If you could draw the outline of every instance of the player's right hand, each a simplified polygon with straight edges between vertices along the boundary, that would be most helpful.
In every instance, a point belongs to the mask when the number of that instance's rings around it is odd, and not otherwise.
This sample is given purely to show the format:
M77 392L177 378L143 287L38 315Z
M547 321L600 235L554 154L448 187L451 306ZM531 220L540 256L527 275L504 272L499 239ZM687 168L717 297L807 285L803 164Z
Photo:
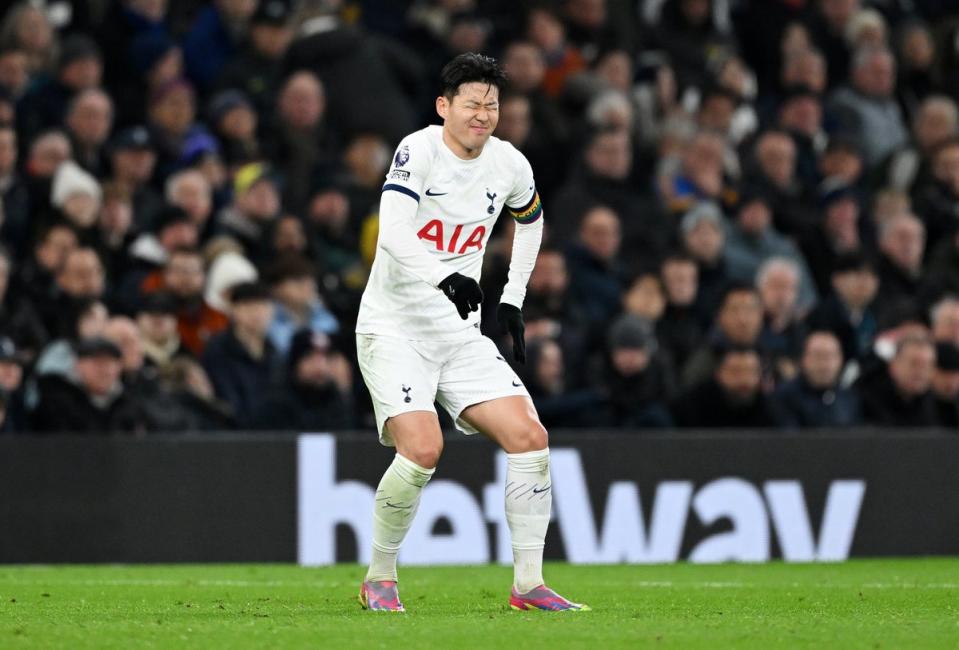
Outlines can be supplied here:
M438 286L456 307L461 319L467 319L470 312L477 311L483 300L483 293L478 283L473 279L459 273L454 273L441 281Z

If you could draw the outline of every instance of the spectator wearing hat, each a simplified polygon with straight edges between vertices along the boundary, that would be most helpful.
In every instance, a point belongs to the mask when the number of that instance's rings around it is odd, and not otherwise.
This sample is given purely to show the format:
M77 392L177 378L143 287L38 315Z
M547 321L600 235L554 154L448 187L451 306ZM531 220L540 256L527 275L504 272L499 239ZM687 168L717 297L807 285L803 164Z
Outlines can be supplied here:
M751 284L739 283L731 283L725 288L711 329L707 338L690 357L682 369L680 379L683 387L688 388L708 379L714 373L721 351L729 346L748 347L754 349L759 345L763 322L763 314L762 303L758 292Z
M175 357L184 355L191 356L190 351L185 348L179 335L176 302L172 295L165 292L157 292L145 295L136 311L135 320L138 329L144 357L144 366L162 368L172 361Z
M229 169L235 169L245 164L258 160L261 156L261 148L257 138L258 115L249 99L241 91L230 89L216 94L208 105L208 123L219 138L222 145L223 158Z
M277 218L280 207L279 192L270 167L263 163L250 163L237 170L233 182L234 195L233 202L217 214L218 234L228 235L241 243L248 258L258 260L266 248L265 237L272 222Z
M819 190L819 209L821 214L817 224L800 239L800 248L813 276L817 291L821 295L828 295L831 289L832 275L841 256L859 252L862 247L860 216L860 207L855 189L839 177L832 177L823 182Z
M112 342L103 337L80 339L75 348L76 359L74 371L70 377L48 375L41 378L39 384L39 402L32 414L31 430L46 433L101 434L114 433L144 433L147 429L147 418L142 404L126 393L122 380L122 351Z
M845 360L861 359L867 354L878 331L878 319L874 305L879 285L879 281L874 266L861 254L854 253L838 257L831 275L832 289L808 315L806 325L809 331L829 331L839 339Z
M261 0L250 20L248 38L239 51L230 60L224 68L215 86L220 89L238 89L249 97L257 113L266 125L271 122L274 101L279 93L282 70L282 60L294 35L291 6L288 0Z
M39 84L22 98L17 111L18 122L17 127L18 132L25 142L31 141L36 135L44 130L60 126L63 122L66 111L71 99L82 90L98 88L102 79L102 55L99 46L89 37L79 34L75 34L66 38L61 44L55 77L44 83Z
M273 165L282 172L286 180L284 191L284 205L296 213L305 210L311 196L320 189L316 181L330 176L338 163L340 145L336 130L330 125L326 109L326 94L324 85L316 75L308 70L300 70L293 73L283 81L276 99L276 111L272 118L268 139L265 143Z
M211 88L229 60L238 52L242 35L246 32L247 26L256 6L255 2L232 2L228 0L215 0L199 10L190 29L183 39L184 59L188 76L200 88L204 90Z
M121 129L111 140L108 148L111 171L111 180L131 196L133 215L133 224L136 230L143 230L153 227L153 220L163 207L163 200L150 183L156 168L157 158L149 130L140 124Z
M809 334L805 339L799 365L799 376L780 385L772 396L779 425L788 428L817 428L854 426L861 423L861 408L858 394L850 389L842 387L840 383L844 362L841 346L835 335L827 331L817 331Z
M230 293L230 327L212 338L204 349L202 359L203 365L209 375L218 397L230 404L240 427L247 427L253 424L255 415L259 410L274 381L273 370L276 353L267 335L273 315L273 305L269 290L265 285L253 282L247 282L234 286Z
M710 201L696 203L680 220L680 234L683 246L683 252L691 258L697 266L698 288L696 299L696 307L704 321L709 322L729 281L724 260L724 253L726 237L722 213L718 205Z
M608 364L605 377L608 390L608 403L610 422L613 426L637 428L657 428L671 426L673 421L668 406L674 387L673 380L669 366L657 352L657 344L652 325L648 321L631 314L624 314L614 321L607 332L608 350Z
M821 92L806 84L800 83L786 86L777 110L777 128L782 130L772 132L787 133L794 142L794 178L800 183L799 187L793 187L792 191L801 190L803 186L809 187L818 181L817 160L827 141L823 126L824 122ZM776 146L768 154L775 153Z
M336 318L325 305L317 287L316 270L309 261L301 257L283 257L266 274L274 300L274 315L268 331L269 339L279 354L286 355L295 332L304 328L314 332L320 332L329 335L335 334L339 329L339 324Z
M102 203L102 189L95 177L90 174L71 159L60 164L53 178L50 200L51 205L82 234L86 234L92 239L93 231Z
M764 262L772 258L788 259L794 263L800 275L798 307L802 311L810 308L817 298L815 286L801 253L792 241L775 230L772 224L771 203L763 188L747 186L741 191L733 220L727 229L726 244L724 251L724 259L728 275L733 281L748 283L754 282L757 272Z
M87 88L76 93L67 106L64 124L73 146L74 158L83 168L98 178L104 177L106 170L105 145L112 128L114 117L113 101L107 93L98 88Z
M349 392L352 382L349 365L341 354L332 350L329 337L324 333L306 329L298 331L291 340L284 381L282 385L273 389L257 410L252 426L257 429L266 430L307 432L344 430L355 426Z
M714 371L706 379L690 388L673 403L672 413L677 425L683 428L731 428L774 427L776 422L772 406L761 389L763 372L760 354L753 348L732 345L718 350Z
M939 426L950 429L954 431L959 430L959 347L949 343L936 343L936 365L933 375L932 386L936 407Z
M875 426L911 428L932 427L938 424L937 404L932 391L932 383L936 365L936 348L931 340L921 335L910 335L897 340L893 358L883 370L862 376L854 386L862 398L864 423Z
M26 420L23 385L24 379L24 365L28 360L18 351L14 342L8 337L0 336L0 398L3 402L5 416L0 424L0 433L7 432L18 432L25 430Z

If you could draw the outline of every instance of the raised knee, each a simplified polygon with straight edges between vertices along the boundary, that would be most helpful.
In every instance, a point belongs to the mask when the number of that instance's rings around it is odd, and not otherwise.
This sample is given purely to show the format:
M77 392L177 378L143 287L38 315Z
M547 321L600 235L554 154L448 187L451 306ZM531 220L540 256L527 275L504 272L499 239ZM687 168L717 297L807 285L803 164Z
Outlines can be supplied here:
M514 453L518 453L541 450L547 448L548 444L548 435L544 426L537 419L529 419L513 438Z
M402 455L421 467L428 469L436 468L443 449L443 443L442 438L434 441L422 442L410 448L403 450Z

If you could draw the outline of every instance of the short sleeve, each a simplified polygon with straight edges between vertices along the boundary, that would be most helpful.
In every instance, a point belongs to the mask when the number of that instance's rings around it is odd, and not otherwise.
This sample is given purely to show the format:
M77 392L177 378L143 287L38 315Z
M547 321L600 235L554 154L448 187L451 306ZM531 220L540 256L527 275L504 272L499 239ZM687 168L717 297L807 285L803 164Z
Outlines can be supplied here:
M432 154L429 144L419 132L410 135L403 139L395 151L390 168L387 173L383 191L395 191L410 197L418 202L429 171Z
M542 205L537 192L531 166L527 159L518 151L513 150L516 160L514 184L506 203L507 208L517 222L521 224L529 224L534 222L542 216Z

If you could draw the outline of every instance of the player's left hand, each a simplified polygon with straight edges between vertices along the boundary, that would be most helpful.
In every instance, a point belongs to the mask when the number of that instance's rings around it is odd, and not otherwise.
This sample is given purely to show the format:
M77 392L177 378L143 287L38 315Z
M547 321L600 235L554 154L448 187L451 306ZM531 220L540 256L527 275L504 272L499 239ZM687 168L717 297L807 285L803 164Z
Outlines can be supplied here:
M508 332L511 336L513 343L513 355L515 360L521 364L525 364L526 357L525 334L525 326L521 310L515 306L507 303L500 303L497 310L497 317L502 333Z

